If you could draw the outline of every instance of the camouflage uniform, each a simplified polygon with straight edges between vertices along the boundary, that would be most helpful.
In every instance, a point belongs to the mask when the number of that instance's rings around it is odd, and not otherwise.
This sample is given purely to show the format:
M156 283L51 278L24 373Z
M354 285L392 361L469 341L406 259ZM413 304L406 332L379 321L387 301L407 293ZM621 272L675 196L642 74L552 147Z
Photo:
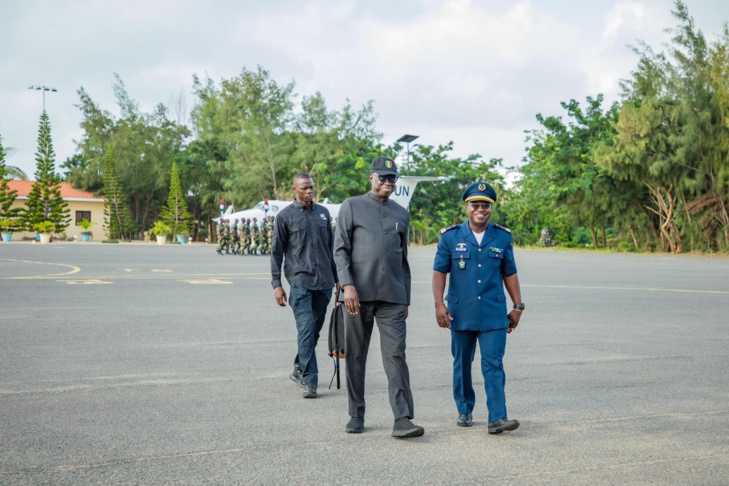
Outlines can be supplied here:
M251 236L251 240L250 253L255 254L258 249L259 245L259 229L256 218L253 218L250 229Z
M238 232L238 221L237 218L231 228L231 248L233 255L238 254L240 247L240 238Z
M218 246L216 250L218 253L222 255L222 251L224 248L224 220L220 219L222 220L219 220L217 230Z
M260 229L259 236L260 250L260 254L267 254L269 249L267 236L268 232L268 220L264 217L261 224Z
M241 221L239 228L240 244L240 250L239 254L243 255L247 254L250 240L249 235L249 230L244 217Z
M274 228L274 217L269 215L268 220L268 224L266 236L267 238L267 247L270 253L270 251L272 247L272 243Z
M226 254L230 254L231 240L231 234L230 229L229 220L224 220L224 228L223 245L225 249Z

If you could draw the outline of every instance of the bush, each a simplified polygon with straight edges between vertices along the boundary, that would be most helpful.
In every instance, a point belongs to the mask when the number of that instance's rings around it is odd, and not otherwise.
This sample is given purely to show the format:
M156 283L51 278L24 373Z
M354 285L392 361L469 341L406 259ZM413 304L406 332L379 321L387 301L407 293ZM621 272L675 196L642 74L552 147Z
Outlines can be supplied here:
M635 248L633 244L624 240L617 245L617 250L623 252L634 252Z

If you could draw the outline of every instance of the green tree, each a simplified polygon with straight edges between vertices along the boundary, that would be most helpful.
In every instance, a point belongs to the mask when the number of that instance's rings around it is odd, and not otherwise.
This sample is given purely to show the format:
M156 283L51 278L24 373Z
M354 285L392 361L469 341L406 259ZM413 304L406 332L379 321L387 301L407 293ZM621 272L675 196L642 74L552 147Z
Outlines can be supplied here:
M612 221L620 205L621 194L611 176L595 162L592 152L597 143L611 141L615 132L613 125L617 117L618 104L614 104L604 112L602 108L603 96L599 94L596 98L588 97L584 108L575 100L560 103L566 112L569 120L566 124L561 117L537 115L537 120L544 128L528 132L527 142L531 144L525 163L519 170L522 176L516 184L522 202L529 201L527 205L516 208L515 214L526 209L534 213L530 216L523 214L521 221L532 218L535 225L528 229L534 238L541 232L542 227L549 227L553 236L560 240L569 240L577 228L584 227L590 232L594 246L606 246L606 228ZM598 230L602 237L598 241Z
M317 188L317 198L326 197L336 202L364 191L367 182L360 171L383 150L378 143L381 136L375 129L376 116L370 102L357 111L347 102L341 110L330 110L320 92L305 98L297 105L294 83L280 84L271 79L268 72L259 67L254 71L244 68L238 77L220 82L219 86L209 79L203 82L195 76L193 84L198 101L192 112L192 118L198 140L203 146L215 149L216 158L207 157L215 176L208 181L207 200L222 198L235 203L236 207L247 207L265 198L286 199L290 193L291 179L296 172L305 171L311 174ZM220 185L225 190L218 194Z
M61 195L61 188L59 176L55 172L55 154L53 148L51 136L51 127L48 115L45 111L41 114L36 159L37 166L35 174L35 180L29 193L23 218L26 227L31 228L34 224L48 221L52 223L56 232L63 232L70 222L68 205Z
M0 219L8 219L13 220L18 216L19 212L18 208L12 208L13 204L17 195L17 191L10 189L6 177L7 166L5 161L6 153L2 141L2 137L0 134Z
M615 179L641 185L645 195L640 202L661 249L677 253L685 251L687 241L690 249L715 250L729 250L729 127L726 122L729 111L729 31L725 25L723 37L710 46L701 32L696 29L684 3L676 1L674 14L680 24L673 30L674 36L667 52L656 53L647 45L636 51L641 57L631 79L624 83L624 102L620 110L612 145L600 147L597 153L598 161Z
M161 213L161 220L171 228L173 234L182 234L189 235L191 232L191 223L192 217L187 207L180 181L179 173L176 163L173 162L170 174L170 184L169 193L166 206Z
M160 209L164 206L171 164L184 152L185 142L190 133L189 129L170 120L167 107L159 103L150 113L141 112L138 103L131 98L121 78L116 73L113 88L120 115L117 119L109 112L101 109L91 98L83 87L78 90L84 135L76 142L77 154L64 163L67 180L78 187L98 193L102 190L105 154L110 151L136 227L145 228L159 216Z
M110 239L129 239L135 229L134 223L126 201L126 197L123 190L123 186L118 177L114 160L110 152L105 155L104 176L104 201L105 229Z

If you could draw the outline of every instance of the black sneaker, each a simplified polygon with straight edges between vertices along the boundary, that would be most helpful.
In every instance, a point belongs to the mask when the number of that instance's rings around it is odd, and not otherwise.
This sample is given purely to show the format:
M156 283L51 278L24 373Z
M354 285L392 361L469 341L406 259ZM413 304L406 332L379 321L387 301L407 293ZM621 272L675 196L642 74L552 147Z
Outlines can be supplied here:
M392 434L392 437L399 438L411 438L420 437L424 435L424 427L414 425L408 418L400 418L395 421Z
M307 386L303 383L303 379L299 365L295 364L292 372L290 375L290 379L300 386L303 387Z
M316 398L317 398L317 384L313 383L310 383L305 385L305 390L303 394L303 398L311 399Z
M345 432L354 434L358 434L363 432L364 426L364 418L358 418L352 417L345 427Z

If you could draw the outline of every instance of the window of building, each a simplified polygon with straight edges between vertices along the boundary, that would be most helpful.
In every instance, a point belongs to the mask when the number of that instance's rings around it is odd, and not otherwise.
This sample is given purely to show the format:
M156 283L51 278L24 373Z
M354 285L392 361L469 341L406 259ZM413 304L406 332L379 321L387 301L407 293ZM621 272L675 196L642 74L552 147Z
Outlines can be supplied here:
M85 219L90 222L91 222L91 212L89 211L76 211L75 214L75 225L78 226L83 219Z

